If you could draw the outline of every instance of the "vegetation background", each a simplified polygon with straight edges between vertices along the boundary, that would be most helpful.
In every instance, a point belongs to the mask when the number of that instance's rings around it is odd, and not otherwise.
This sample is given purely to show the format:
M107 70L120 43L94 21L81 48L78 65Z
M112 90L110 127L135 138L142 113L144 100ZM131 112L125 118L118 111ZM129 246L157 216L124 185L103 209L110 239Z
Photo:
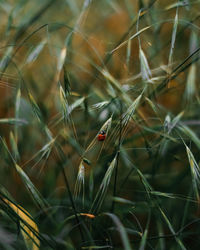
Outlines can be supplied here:
M172 250L181 249L200 249L200 211L199 188L200 181L199 156L200 145L199 86L199 60L200 0L171 1L151 0L48 0L41 1L15 0L0 0L0 155L0 212L0 248L8 250L17 249L142 249ZM107 135L104 141L98 141L98 135L103 129Z

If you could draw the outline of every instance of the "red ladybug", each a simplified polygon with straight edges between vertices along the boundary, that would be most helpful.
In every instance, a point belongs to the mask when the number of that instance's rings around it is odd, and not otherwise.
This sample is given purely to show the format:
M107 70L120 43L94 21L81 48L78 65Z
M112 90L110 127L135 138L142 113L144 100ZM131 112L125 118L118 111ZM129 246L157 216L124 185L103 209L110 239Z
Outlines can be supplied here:
M100 131L97 138L98 138L98 141L104 141L106 137L106 133L103 129L102 131Z

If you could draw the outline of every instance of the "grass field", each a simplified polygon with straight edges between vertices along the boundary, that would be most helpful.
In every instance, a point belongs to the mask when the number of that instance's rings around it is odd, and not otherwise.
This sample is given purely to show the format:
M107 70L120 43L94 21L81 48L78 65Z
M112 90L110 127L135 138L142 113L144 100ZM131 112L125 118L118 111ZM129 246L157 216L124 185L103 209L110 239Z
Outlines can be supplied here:
M10 250L83 249L109 249L142 250L146 249L167 250L189 249L194 250L200 248L200 165L200 112L199 63L200 55L200 0L194 0L134 0L47 0L41 1L15 0L0 0L0 7L0 157L0 249Z

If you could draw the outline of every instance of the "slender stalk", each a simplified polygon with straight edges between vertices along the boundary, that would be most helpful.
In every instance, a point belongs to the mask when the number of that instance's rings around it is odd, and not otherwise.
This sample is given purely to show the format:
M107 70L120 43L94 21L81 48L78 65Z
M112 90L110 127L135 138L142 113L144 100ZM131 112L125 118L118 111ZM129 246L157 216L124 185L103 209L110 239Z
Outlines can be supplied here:
M120 100L120 128L118 142L117 154L116 159L116 163L115 172L114 183L113 194L113 198L116 196L117 192L117 182L118 172L119 164L120 148L121 144L122 132L122 104ZM111 210L112 214L114 212L115 204L114 200L113 200Z
M74 210L74 215L79 229L81 237L83 242L86 240L84 240L84 236L81 226L81 220L78 216L77 214L78 214L72 194L69 183L67 176L64 169L63 164L65 161L65 157L63 152L60 146L57 143L56 147L57 145L56 149L59 157L61 161L59 165L61 169L65 183L69 196L70 201L72 206L73 212Z

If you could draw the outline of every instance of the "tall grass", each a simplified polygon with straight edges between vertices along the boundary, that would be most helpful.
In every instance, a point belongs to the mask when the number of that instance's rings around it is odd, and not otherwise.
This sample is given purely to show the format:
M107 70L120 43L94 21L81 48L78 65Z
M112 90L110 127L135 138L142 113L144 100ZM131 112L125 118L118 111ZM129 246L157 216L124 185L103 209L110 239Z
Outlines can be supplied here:
M200 101L198 81L200 17L199 13L200 1L116 0L77 0L13 1L0 1L1 38L0 63L0 161L1 165L0 184L0 208L1 213L0 236L0 249L34 249L155 249L159 250L176 249L199 249L199 207L199 198L200 176L199 161L200 137L199 130L200 122L199 109ZM99 133L105 131L105 140L99 140Z

